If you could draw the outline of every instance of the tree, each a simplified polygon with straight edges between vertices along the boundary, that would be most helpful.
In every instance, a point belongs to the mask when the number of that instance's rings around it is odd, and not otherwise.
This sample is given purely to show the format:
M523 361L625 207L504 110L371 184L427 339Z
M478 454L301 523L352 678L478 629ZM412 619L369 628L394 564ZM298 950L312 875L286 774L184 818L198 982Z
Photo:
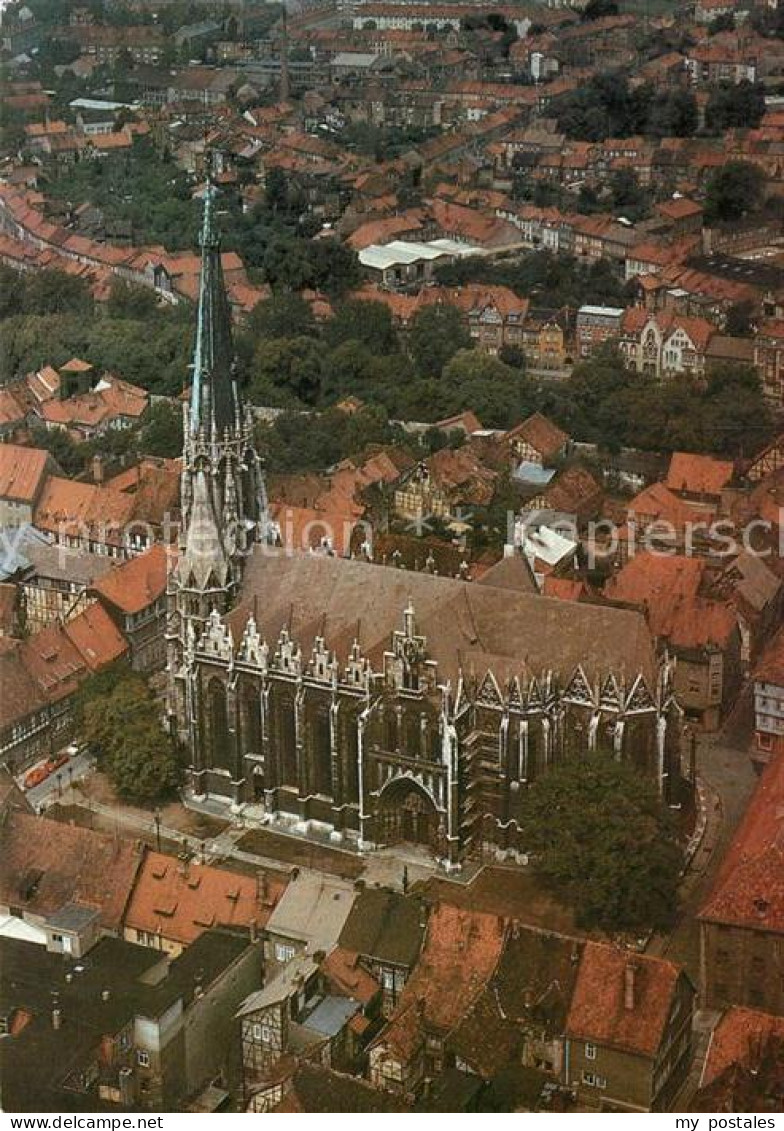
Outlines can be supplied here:
M412 319L408 342L411 355L418 372L424 376L440 376L446 364L458 351L470 349L472 344L470 335L463 325L462 316L457 308L448 304L439 303L426 305L418 310Z
M773 433L773 419L763 391L759 372L751 365L727 365L715 366L709 373L704 395L705 436L707 450L732 457L748 455L760 449Z
M726 334L733 336L750 336L753 331L752 320L755 308L752 300L742 300L732 305L727 312L724 329Z
M706 187L705 202L705 219L710 223L735 221L757 210L763 202L765 186L765 175L762 169L754 163L739 160L730 161L716 169L708 180Z
M266 340L260 343L253 360L251 381L249 391L253 403L279 406L294 403L315 405L320 397L323 368L322 351L318 341L305 337Z
M70 276L59 270L49 268L31 273L24 281L23 296L24 312L39 315L52 315L68 313L85 315L92 311L93 301L89 286L82 278Z
M713 36L722 32L731 31L735 31L735 15L731 12L721 14L713 19L709 25L709 34Z
M619 10L617 0L589 0L588 4L584 8L582 16L583 20L590 21L611 16L617 15Z
M282 338L307 337L316 336L316 324L311 307L300 294L281 292L259 302L251 312L248 322L248 330L254 338L278 339Z
M158 298L154 291L147 287L119 279L114 279L111 286L107 307L109 315L114 318L147 319L154 317L158 309Z
M327 324L325 330L325 337L328 344L333 347L350 340L361 342L381 355L398 351L397 337L393 326L391 313L387 305L380 301L352 299L344 302L338 306L334 316Z
M41 426L33 426L30 430L30 440L33 447L41 448L48 451L66 475L70 476L77 475L83 471L85 466L85 457L83 445L77 444L66 431L58 429L51 430Z
M597 754L555 767L532 785L525 800L521 822L526 848L534 856L539 872L575 910L580 926L598 927L608 932L666 930L672 925L677 907L677 887L683 859L671 813L663 806L655 788L634 769L606 754Z
M151 406L139 438L139 449L143 454L159 457L174 458L181 454L183 446L183 422L181 408L168 401L159 401Z
M78 721L83 737L97 751L99 767L105 771L120 796L133 804L150 805L172 796L182 780L183 767L179 752L160 724L160 710L145 679L140 675L117 666L88 680L80 690L76 708Z
M533 405L533 390L524 373L505 364L498 358L478 350L464 349L454 355L444 368L441 381L447 398L446 410L449 414L472 408L487 427L509 427L529 414Z
M765 113L765 88L763 84L743 80L737 84L725 81L712 88L705 111L705 120L706 128L713 133L720 134L731 128L754 128L758 127Z

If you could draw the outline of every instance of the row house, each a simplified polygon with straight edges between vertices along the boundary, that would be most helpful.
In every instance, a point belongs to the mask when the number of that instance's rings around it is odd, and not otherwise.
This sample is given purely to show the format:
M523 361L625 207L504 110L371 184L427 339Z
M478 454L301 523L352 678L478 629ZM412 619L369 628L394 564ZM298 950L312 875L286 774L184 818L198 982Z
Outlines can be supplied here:
M702 1003L707 1009L721 1009L733 1004L784 1016L784 981L779 975L784 947L784 907L781 900L781 815L784 810L784 758L773 758L764 769L738 828L727 851L712 890L699 913Z
M742 668L741 637L734 610L723 601L708 596L708 568L704 559L671 553L664 555L643 551L631 557L605 586L605 596L611 600L639 606L644 610L659 647L677 658L674 680L677 698L688 719L706 730L715 730L732 703L740 685Z
M686 64L692 83L696 85L715 85L721 82L729 82L737 84L745 80L754 83L757 78L757 48L750 52L741 49L736 42L723 41L723 37L714 37L709 40L698 44L690 50Z
M595 216L577 220L574 224L574 254L592 262L607 259L615 262L621 272L624 270L630 248L637 242L637 235L632 224L607 217Z
M157 543L149 549L116 566L97 581L90 589L90 593L104 608L128 643L130 664L135 671L150 673L165 667L166 655L164 635L166 608L166 593L168 558L167 547Z
M122 920L123 937L129 942L154 949L175 959L213 926L225 927L259 936L286 886L286 879L281 873L259 870L253 875L246 875L223 868L190 861L147 849L127 898Z
M34 633L55 622L64 623L78 615L95 600L89 593L89 587L112 568L110 560L86 552L64 551L42 532L31 525L24 524L12 530L6 527L3 536L5 543L0 575L0 580L15 591L17 608L26 631Z
M238 1087L234 1045L236 1008L261 982L260 947L249 940L247 932L216 928L206 933L171 963L153 950L113 938L100 938L89 950L87 960L74 967L73 955L49 953L45 947L14 939L0 939L3 973L2 1007L5 1016L22 1021L13 1039L5 1041L0 1075L4 1104L16 1112L90 1110L141 1111L181 1110L204 1093L206 1103L226 1103ZM67 908L66 923L89 918L89 908Z
M652 315L646 310L635 307L626 310L621 321L619 346L629 365L639 371L666 380L682 375L701 376L705 371L708 346L716 331L715 327L704 319L669 316L664 313Z
M166 37L162 28L153 25L113 26L92 24L70 27L64 34L64 39L77 41L83 54L95 60L97 64L114 65L121 56L127 53L136 64L157 65L163 58L166 48Z
M620 338L624 309L592 305L583 305L578 309L576 321L576 334L577 352L581 358L589 357L604 341Z
M410 1103L451 1083L450 1094L466 1090L491 1095L495 1082L525 1074L535 1089L525 1105L538 1102L534 1097L561 1085L573 1092L579 1110L664 1110L682 1084L690 1062L694 988L680 967L664 960L630 953L619 947L585 941L441 903L431 913L422 956L387 1027L370 1043L368 1075L373 1086Z
M752 759L756 767L760 769L784 752L784 629L781 628L765 650L753 672L754 710L755 714Z
M46 478L60 470L50 453L42 449L26 447L4 442L0 446L0 528L19 527L32 523L33 513L43 491Z
M784 320L767 320L759 324L753 340L754 356L754 364L761 376L764 394L775 405L784 407Z
M127 644L103 609L93 604L64 624L55 623L21 641L13 641L1 655L3 695L0 699L0 760L16 773L33 763L36 759L58 750L70 740L73 729L75 700L81 684L86 678L127 657Z

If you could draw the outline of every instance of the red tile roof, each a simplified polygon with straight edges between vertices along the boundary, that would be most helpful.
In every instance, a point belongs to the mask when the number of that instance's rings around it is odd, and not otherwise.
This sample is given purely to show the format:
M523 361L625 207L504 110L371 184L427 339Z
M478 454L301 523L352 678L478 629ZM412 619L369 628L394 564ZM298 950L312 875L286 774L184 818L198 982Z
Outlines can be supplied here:
M431 914L420 959L401 996L399 1007L382 1036L394 1044L400 1042L407 1044L413 1011L415 1031L419 1026L419 1002L423 1003L424 1025L444 1034L461 1018L470 1004L485 987L495 968L503 948L506 922L500 916L461 909L448 904L440 904Z
M753 673L755 680L775 685L784 688L784 627L782 627L766 647Z
M125 613L130 614L141 612L164 594L166 588L168 560L166 548L157 542L151 549L119 565L95 584L92 590L99 598Z
M286 879L278 874L264 873L264 880L217 867L192 863L184 866L177 858L151 851L146 854L130 899L124 921L125 927L153 934L187 945L214 926L251 927L263 928L286 887Z
M50 476L45 483L43 491L34 512L34 524L42 529L53 533L85 538L90 537L100 538L108 543L119 544L122 540L122 531L133 515L135 502L133 495L117 491L110 487L78 482L57 476Z
M674 963L662 959L635 954L618 947L587 941L583 952L565 1031L569 1037L653 1058L659 1049L669 1018L680 970ZM633 969L634 994L632 1007L627 1009L625 987L628 967Z
M52 915L69 903L77 903L99 910L101 924L106 930L117 933L140 862L140 855L135 843L76 826L68 825L19 812L12 812L0 826L0 904L21 907L28 913L44 916ZM35 877L37 881L31 891L29 882Z
M656 637L670 642L673 646L688 649L710 646L725 647L736 628L736 619L732 608L721 602L701 596L700 589L704 582L705 560L679 555L668 555L640 552L631 558L608 582L604 594L612 600L639 605L646 609L651 630Z
M369 1003L380 991L380 985L372 975L359 964L359 955L338 945L327 957L321 966L322 972L338 991L365 1005Z
M671 491L718 496L731 480L734 472L734 464L730 461L719 460L711 456L676 451L672 456L665 484Z
M504 438L507 442L513 440L523 440L530 444L545 460L558 454L570 438L564 431L539 412L533 414L524 421L506 433Z
M709 1086L725 1071L736 1064L753 1069L758 1066L759 1053L771 1036L776 1036L784 1039L784 1018L742 1007L731 1007L722 1016L711 1037L700 1083L701 1088Z
M724 858L712 892L698 918L703 920L763 931L784 934L784 758L779 757L768 764L759 781L739 827Z
M0 498L24 502L32 504L38 494L50 457L46 450L3 443L0 447Z

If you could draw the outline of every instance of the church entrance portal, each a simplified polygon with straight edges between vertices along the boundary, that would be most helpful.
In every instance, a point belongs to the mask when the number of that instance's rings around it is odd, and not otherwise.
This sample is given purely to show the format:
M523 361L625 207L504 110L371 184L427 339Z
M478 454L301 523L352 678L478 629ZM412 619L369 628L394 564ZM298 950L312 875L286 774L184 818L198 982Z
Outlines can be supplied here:
M377 841L381 845L392 845L404 842L423 845L431 849L436 847L438 837L439 817L431 799L419 784L408 778L400 778L385 787L379 800Z

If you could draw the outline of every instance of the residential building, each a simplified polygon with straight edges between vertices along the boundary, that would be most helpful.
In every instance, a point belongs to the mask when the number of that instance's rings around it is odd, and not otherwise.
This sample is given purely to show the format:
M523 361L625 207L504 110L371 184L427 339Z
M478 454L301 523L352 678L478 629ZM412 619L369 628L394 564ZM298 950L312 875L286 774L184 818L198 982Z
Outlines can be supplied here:
M118 939L104 938L91 948L83 964L26 942L0 938L0 1014L7 1018L12 1038L4 1041L0 1072L4 1108L14 1111L168 1111L182 1109L188 1100L211 1086L227 1101L239 1088L239 1066L236 1059L234 1015L241 1000L261 983L261 955L245 934L211 929L175 960Z
M141 851L134 842L118 840L115 836L18 811L6 813L0 828L0 913L22 922L38 933L38 941L50 950L65 954L74 953L66 932L52 928L52 923L76 907L97 915L97 934L117 936L121 934L123 916L142 860Z
M723 1013L710 1038L697 1092L690 1105L690 1110L697 1112L776 1112L780 1106L781 1084L780 1066L784 1052L784 1018L760 1011L739 1007L730 1007Z
M253 877L193 860L187 861L159 852L147 851L136 877L123 918L123 936L127 941L153 947L175 958L206 931L218 926L244 930L258 938L287 883L283 874L260 871Z
M395 1009L419 956L427 924L427 908L425 902L416 897L403 895L383 888L363 890L358 894L339 937L339 948L356 955L361 967L367 970L381 988L383 1014L388 1017Z
M292 878L266 921L264 951L267 969L272 972L285 965L298 955L312 956L318 952L329 953L337 943L357 895L352 885L335 877L314 872L301 872Z
M148 673L162 668L166 662L165 624L168 559L167 547L157 543L148 550L116 566L100 578L90 589L90 594L100 602L128 643L130 664L134 670Z
M755 767L761 770L768 763L784 752L784 629L780 628L761 656L753 671L754 713L754 742L752 757Z
M90 605L65 624L54 623L22 640L12 640L0 653L0 662L3 668L3 694L0 698L0 760L16 773L46 754L52 754L70 741L73 731L75 697L83 680L123 659L127 653L127 644L105 611L97 605Z
M49 453L42 449L25 447L3 442L0 446L0 528L10 528L23 526L32 522L34 510L41 496L47 476L58 472L59 468Z
M624 310L620 308L590 305L582 305L577 312L575 337L576 335L577 351L580 357L588 357L605 341L619 338Z
M666 1111L683 1084L691 1064L694 987L680 966L663 959L635 954L619 947L587 942L583 950L566 1024L565 1083L576 1088L579 1104L588 1110L613 1111Z
M715 730L733 702L741 680L741 637L734 611L724 602L708 595L709 577L704 559L675 554L659 555L646 550L633 556L607 582L604 592L609 599L639 606L645 612L652 632L661 647L677 657L674 680L678 701L687 718L708 730Z
M784 980L771 974L779 969L784 951L784 892L781 881L781 815L784 808L784 758L773 758L765 768L722 862L711 892L699 913L701 948L701 972L702 1004L708 1009L721 1009L731 1004L784 1016Z
M505 433L500 441L512 461L513 467L522 462L532 463L543 467L550 466L567 455L570 443L570 437L549 419L537 412Z

